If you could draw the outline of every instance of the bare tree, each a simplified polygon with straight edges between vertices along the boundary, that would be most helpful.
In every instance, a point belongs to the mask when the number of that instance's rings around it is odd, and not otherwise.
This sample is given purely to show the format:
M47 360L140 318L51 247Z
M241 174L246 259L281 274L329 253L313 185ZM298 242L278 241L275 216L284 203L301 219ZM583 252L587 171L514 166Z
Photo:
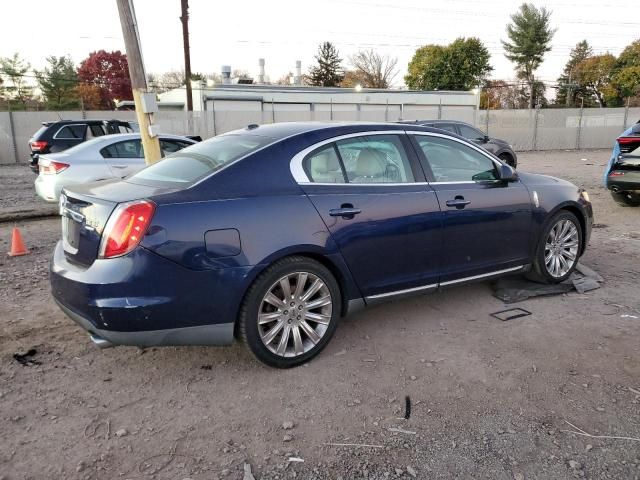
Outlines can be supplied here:
M370 48L370 50L363 50L350 57L350 62L354 68L355 74L363 80L363 87L374 88L388 88L397 74L397 58L392 58L386 55L381 55Z

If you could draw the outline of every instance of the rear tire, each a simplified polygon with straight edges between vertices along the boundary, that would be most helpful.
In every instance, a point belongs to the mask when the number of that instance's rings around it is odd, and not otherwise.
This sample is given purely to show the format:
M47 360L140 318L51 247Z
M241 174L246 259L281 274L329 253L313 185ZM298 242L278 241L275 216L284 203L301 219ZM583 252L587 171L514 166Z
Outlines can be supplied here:
M622 206L626 207L630 206L632 207L636 207L640 206L640 194L631 192L620 192L618 193L611 191L611 195L615 202Z
M267 365L278 368L290 368L306 362L314 357L326 346L336 329L342 304L340 289L336 280L329 270L317 261L301 256L292 256L277 261L260 274L248 290L240 310L239 321L239 334L256 358Z
M576 268L583 245L583 234L580 223L575 215L568 211L560 211L553 216L544 228L537 246L533 263L533 267L527 275L529 279L542 283L559 283L567 279Z
M498 156L503 162L514 168L516 168L515 163L513 158L510 154L506 153L503 153Z

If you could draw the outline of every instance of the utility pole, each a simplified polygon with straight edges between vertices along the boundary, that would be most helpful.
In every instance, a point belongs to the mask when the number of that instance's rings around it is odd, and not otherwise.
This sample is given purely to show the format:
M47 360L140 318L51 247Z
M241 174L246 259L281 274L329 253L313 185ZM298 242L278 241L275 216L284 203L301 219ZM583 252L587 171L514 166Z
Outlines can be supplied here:
M145 157L145 163L149 165L161 160L160 144L153 123L153 115L157 110L157 104L155 100L155 94L147 92L147 84L134 9L133 0L116 0L123 34L135 106L136 115L140 128L141 139Z
M180 18L182 24L184 53L185 73L185 79L187 103L187 111L193 111L193 101L192 96L191 75L190 52L189 40L188 21L188 0L181 0L181 6L182 14Z

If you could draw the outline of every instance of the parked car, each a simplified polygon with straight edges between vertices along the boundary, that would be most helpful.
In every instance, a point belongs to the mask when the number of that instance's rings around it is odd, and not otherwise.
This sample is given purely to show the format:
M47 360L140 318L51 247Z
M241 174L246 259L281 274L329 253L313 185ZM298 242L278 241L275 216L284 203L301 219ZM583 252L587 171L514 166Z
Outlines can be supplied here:
M447 120L423 120L425 121L405 122L401 123L409 123L441 129L461 136L490 152L495 155L503 161L514 168L517 168L517 156L512 147L509 143L503 140L487 136L482 131L467 123L459 121Z
M79 120L63 120L52 122L43 122L42 126L32 137L29 142L31 160L29 166L34 173L39 173L38 164L38 159L41 154L55 153L60 152L93 138L111 134L139 132L138 123L118 120L91 120L81 119Z
M617 137L614 147L611 158L605 171L605 183L615 201L626 206L640 206L640 121Z
M53 254L50 279L53 295L60 308L91 335L97 345L221 345L240 337L259 360L276 367L291 367L315 357L330 340L342 315L381 301L524 271L544 282L561 282L569 277L589 241L593 211L586 192L562 179L516 171L473 143L440 130L414 125L383 124L279 123L236 130L181 150L121 181L106 181L66 188L61 198L62 237Z
M134 173L146 166L139 133L105 135L85 142L62 152L43 155L39 159L39 174L35 181L35 190L40 197L49 202L58 202L62 188L72 185L113 178L121 178ZM176 152L197 142L185 137L165 134L160 136L160 145L163 156Z

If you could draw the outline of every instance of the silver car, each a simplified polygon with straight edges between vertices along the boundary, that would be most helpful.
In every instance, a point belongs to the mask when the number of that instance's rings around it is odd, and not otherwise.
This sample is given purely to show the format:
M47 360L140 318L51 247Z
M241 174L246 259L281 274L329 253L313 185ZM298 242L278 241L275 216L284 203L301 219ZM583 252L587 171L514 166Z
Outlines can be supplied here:
M139 133L107 135L92 139L62 152L42 155L38 158L39 174L35 182L36 193L47 202L58 202L62 188L75 184L82 184L94 181L112 178L121 178L136 172L145 166L143 151ZM182 136L163 134L159 136L162 155L165 156L196 143L196 141Z

